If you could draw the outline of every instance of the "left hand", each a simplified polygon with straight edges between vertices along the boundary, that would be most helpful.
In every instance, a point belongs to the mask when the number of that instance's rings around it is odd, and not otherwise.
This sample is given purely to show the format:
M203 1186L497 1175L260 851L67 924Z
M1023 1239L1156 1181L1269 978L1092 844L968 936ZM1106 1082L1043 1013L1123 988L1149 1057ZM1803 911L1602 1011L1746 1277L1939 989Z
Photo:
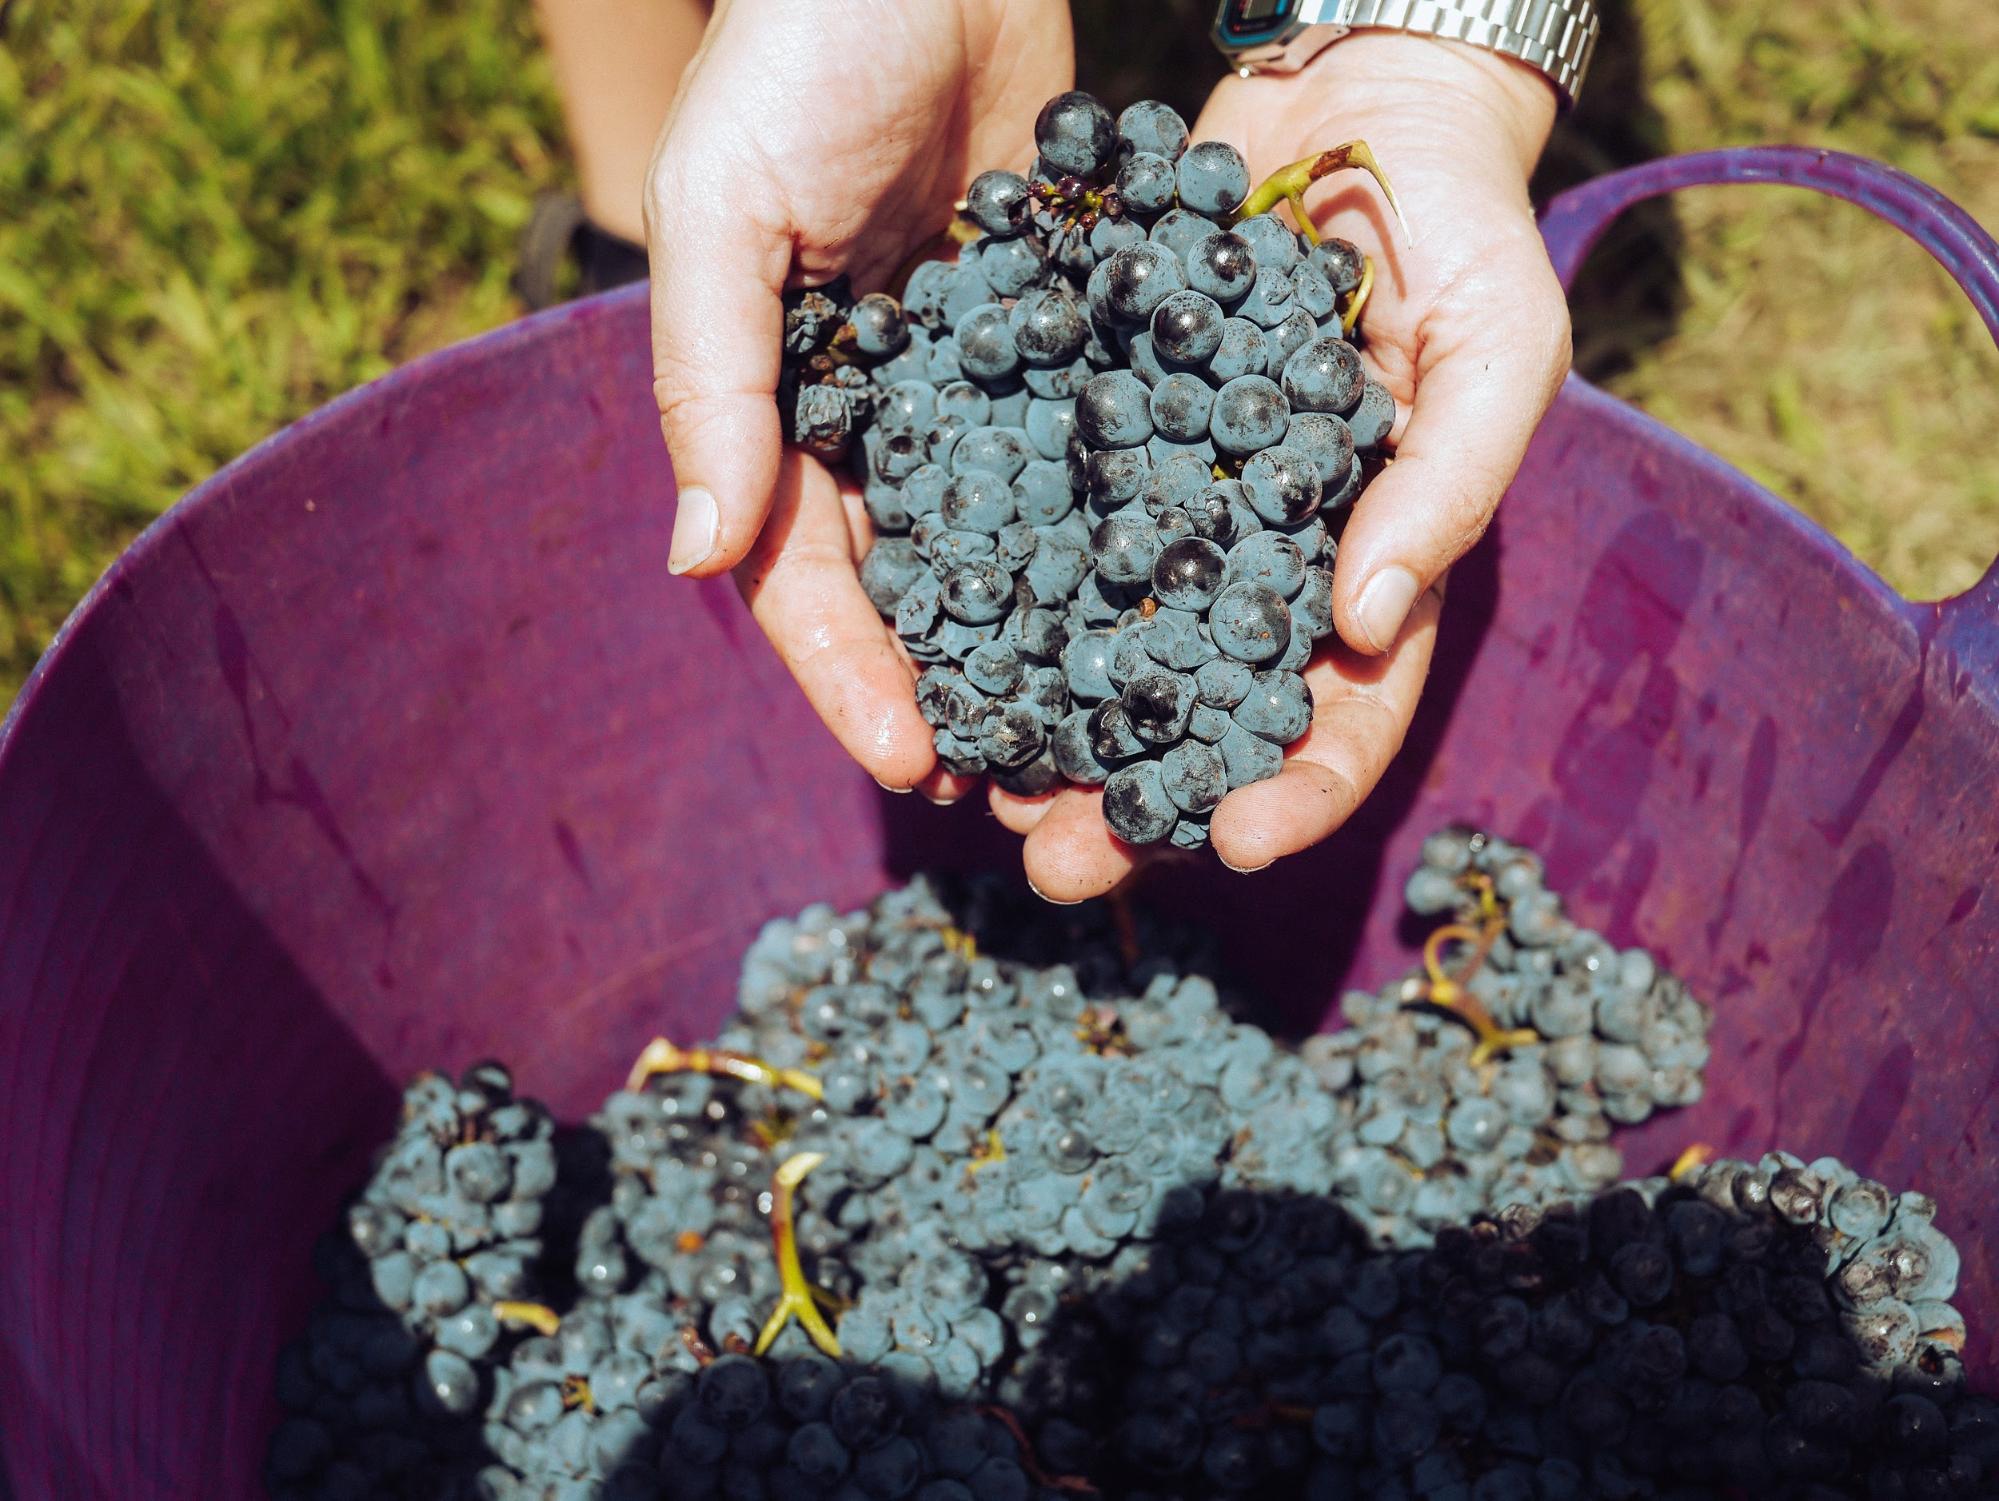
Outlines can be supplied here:
M1445 572L1481 536L1570 364L1568 308L1538 232L1525 185L1554 120L1554 88L1526 66L1463 44L1388 32L1363 32L1335 43L1298 74L1224 80L1193 129L1193 139L1227 139L1246 154L1253 180L1346 140L1366 140L1395 188L1414 237L1406 246L1379 191L1360 173L1344 173L1316 185L1314 215L1323 233L1353 241L1375 260L1375 283L1362 320L1365 365L1396 397L1395 459L1359 498L1341 539L1333 589L1338 638L1323 642L1305 673L1315 699L1314 721L1276 778L1231 792L1210 825L1215 852L1233 869L1251 871L1317 843L1342 825L1382 776L1411 722L1434 647ZM992 791L998 819L1025 835L1028 879L1050 900L1073 901L1107 892L1143 854L1112 837L1100 818L1101 793L1072 788L1034 799Z

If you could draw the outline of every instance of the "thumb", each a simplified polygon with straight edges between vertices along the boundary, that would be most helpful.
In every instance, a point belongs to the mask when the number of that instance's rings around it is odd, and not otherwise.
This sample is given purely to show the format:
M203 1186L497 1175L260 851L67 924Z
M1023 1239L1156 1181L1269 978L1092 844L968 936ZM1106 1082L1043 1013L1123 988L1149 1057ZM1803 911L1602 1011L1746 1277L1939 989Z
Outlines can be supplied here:
M704 577L725 572L747 555L770 509L782 452L782 433L776 403L783 320L781 294L792 256L790 233L749 207L772 196L756 190L755 164L737 164L680 110L662 138L648 184L646 222L650 267L654 392L679 494L668 563L672 574Z
M1569 325L1565 302L1544 259L1501 284L1507 295L1469 314L1463 328L1448 316L1426 339L1411 412L1394 459L1362 494L1342 536L1335 568L1334 615L1340 636L1356 651L1377 655L1395 642L1414 603L1481 536L1524 457L1528 443L1569 366Z

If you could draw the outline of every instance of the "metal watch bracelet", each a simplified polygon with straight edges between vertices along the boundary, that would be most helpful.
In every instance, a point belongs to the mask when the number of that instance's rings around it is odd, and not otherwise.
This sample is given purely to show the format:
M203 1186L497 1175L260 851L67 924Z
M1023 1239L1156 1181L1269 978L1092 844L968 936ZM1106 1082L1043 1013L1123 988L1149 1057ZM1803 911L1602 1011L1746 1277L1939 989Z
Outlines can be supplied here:
M1352 29L1388 29L1464 42L1522 61L1550 78L1565 104L1573 104L1601 31L1595 0L1315 0L1298 7L1310 24L1269 46L1242 48L1233 58L1245 73L1265 70L1289 71Z

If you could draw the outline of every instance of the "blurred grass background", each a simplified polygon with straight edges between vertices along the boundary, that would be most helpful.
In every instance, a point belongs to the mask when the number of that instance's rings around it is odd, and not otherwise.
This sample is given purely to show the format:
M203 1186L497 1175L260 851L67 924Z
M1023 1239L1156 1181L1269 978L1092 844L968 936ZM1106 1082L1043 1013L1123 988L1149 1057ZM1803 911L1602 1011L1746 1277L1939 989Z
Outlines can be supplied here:
M192 484L283 423L399 362L517 315L506 278L535 194L567 180L558 113L526 0L0 0L0 641L0 693L9 696L70 606L134 532ZM1999 551L1999 413L1992 346L1961 296L1921 252L1856 209L1779 190L1694 192L1630 217L1595 256L1576 297L1578 367L1793 499L1910 595L1935 598L1964 588ZM1649 155L1728 144L1791 141L1851 150L1900 164L1999 225L1999 4L1972 0L1610 0L1607 34L1583 108L1562 126L1536 185L1540 194ZM1084 83L1116 102L1156 93L1192 114L1221 65L1205 44L1206 0L1077 0Z

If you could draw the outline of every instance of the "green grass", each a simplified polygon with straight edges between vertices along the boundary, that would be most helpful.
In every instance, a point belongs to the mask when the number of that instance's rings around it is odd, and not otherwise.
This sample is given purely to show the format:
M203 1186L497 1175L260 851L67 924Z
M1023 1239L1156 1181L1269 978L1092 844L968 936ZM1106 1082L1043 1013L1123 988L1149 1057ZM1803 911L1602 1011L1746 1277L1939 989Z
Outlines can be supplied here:
M0 470L0 682L9 693L68 609L130 535L192 484L283 423L411 356L509 318L519 311L505 284L515 239L536 191L563 173L555 105L525 6L498 0L92 0L76 6L31 0L15 7L0 67Z
M66 611L132 533L188 487L276 427L396 363L516 315L505 281L533 195L566 175L555 103L525 3L479 0L16 0L0 57L0 694L10 693ZM1795 499L1911 594L1938 595L1968 584L1999 549L1999 471L1993 350L1961 299L1920 253L1855 210L1769 190L1689 194L1669 212L1638 216L1595 259L1577 296L1579 366ZM1563 128L1543 175L1547 188L1657 152L1781 138L1839 147L1897 161L1999 224L1999 9L1986 0L1629 0L1620 7L1581 118ZM1218 69L1201 36L1201 0L1081 0L1086 80L1118 99L1153 90L1192 107Z

